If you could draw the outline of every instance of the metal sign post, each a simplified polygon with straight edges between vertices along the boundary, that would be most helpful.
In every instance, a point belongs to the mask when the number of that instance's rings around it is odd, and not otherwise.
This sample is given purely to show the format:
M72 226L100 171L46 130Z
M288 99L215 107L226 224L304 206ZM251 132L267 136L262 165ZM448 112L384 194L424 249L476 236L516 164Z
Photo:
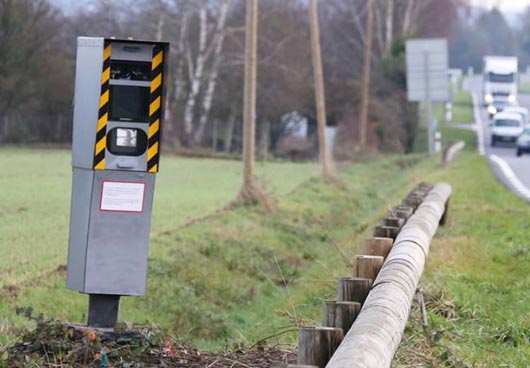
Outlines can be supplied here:
M427 122L429 154L434 154L434 139L435 129L432 114L432 102L445 102L449 100L448 65L447 41L444 39L417 39L407 41L406 46L407 82L407 93L409 101L424 102Z
M424 58L425 82L425 93L426 115L428 131L428 151L431 156L434 152L434 133L432 117L432 106L430 86L430 80L429 76L430 74L429 57L429 53L427 49L425 49L423 54Z

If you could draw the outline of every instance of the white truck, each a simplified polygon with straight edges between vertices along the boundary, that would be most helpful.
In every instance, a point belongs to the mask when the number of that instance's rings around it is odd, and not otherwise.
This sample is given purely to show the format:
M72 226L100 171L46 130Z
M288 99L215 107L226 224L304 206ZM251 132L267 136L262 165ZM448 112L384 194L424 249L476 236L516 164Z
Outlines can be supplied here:
M518 72L518 61L517 57L499 56L484 56L483 83L483 93L484 103L488 110L490 116L504 109L504 107L517 104Z

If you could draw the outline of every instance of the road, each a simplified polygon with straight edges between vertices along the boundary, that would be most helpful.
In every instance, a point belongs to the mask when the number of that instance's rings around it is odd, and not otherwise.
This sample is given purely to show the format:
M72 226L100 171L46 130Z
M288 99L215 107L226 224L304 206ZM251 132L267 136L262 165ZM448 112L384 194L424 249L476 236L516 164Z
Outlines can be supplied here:
M477 76L466 79L465 88L473 95L475 115L475 127L478 137L478 150L489 159L490 165L497 176L511 191L530 203L530 155L516 156L515 144L507 143L499 143L494 147L491 146L489 129L490 118L481 104L481 76ZM530 109L530 95L519 95L519 102L520 105Z

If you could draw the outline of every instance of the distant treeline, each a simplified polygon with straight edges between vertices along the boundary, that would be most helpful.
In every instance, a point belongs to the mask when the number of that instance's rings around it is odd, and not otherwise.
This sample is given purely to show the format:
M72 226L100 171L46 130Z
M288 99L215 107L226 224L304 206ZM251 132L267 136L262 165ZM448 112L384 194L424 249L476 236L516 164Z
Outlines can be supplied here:
M241 149L245 0L97 0L66 15L46 0L0 0L0 142L70 142L71 135L76 36L90 36L162 40L171 42L170 68L164 144L169 146L208 147L229 152ZM463 43L462 30L479 26L467 19L465 7L460 0L376 0L375 5L369 143L376 150L410 152L415 144L417 125L417 105L406 102L404 64L404 40L409 36L432 37L455 37ZM306 150L314 141L310 136L306 142L282 141L282 116L295 111L308 118L310 129L315 120L308 10L306 1L260 0L259 39L257 146L261 154L293 150ZM355 148L365 27L366 0L320 0L319 12L329 124L338 126L338 154L347 157ZM451 51L460 55L464 46L468 52L474 46L455 44Z

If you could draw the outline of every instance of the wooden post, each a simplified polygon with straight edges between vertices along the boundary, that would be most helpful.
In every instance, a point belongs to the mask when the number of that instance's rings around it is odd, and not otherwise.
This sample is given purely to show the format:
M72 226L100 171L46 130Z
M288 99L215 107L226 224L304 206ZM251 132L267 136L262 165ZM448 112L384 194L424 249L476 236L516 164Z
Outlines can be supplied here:
M342 329L338 328L324 327L301 327L299 331L298 358L297 364L312 365L322 368L324 368L342 340L344 335Z
M406 198L402 201L402 205L409 207L410 207L413 209L414 213L418 207L420 202L419 203L416 199Z
M420 182L417 187L428 192L434 188L434 185L430 183L424 182Z
M392 247L393 243L393 239L389 238L374 237L374 238L367 239L364 241L365 253L369 255L380 256L386 259Z
M388 226L376 226L374 230L373 236L375 237L379 237L395 239L400 229L396 227Z
M414 211L412 207L404 206L395 206L390 212L390 216L393 217L397 217L402 218L406 220L412 215Z
M322 325L326 327L331 327L342 328L344 335L348 332L360 310L361 306L360 302L347 302L325 301L323 304Z
M406 197L406 199L415 200L419 202L420 203L422 202L425 196L423 193L414 192L410 192Z
M422 191L418 189L414 189L413 191L409 192L409 195L408 193L407 198L418 198L422 200L426 195L427 193Z
M385 226L397 227L397 228L401 229L401 228L404 224L405 220L401 218L397 217L388 217L382 220L382 225Z
M370 86L372 45L373 23L373 0L368 0L367 7L367 13L365 27L364 52L363 69L361 93L362 93L362 98L360 115L359 138L359 144L361 151L366 148L367 135L368 117L370 98Z
M337 302L357 302L363 304L369 292L372 285L372 280L368 279L360 278L346 277L342 277L339 281L337 292Z
M244 140L243 149L244 171L244 188L254 187L255 139L256 99L257 67L257 36L258 14L258 0L246 0L246 39L245 62L244 106Z
M384 258L381 256L361 255L357 255L354 259L354 266L353 275L354 277L370 279L371 280L375 280L384 262Z
M328 157L328 151L326 145L325 135L326 119L325 93L320 41L320 36L317 5L317 0L310 0L309 8L310 16L310 30L312 51L315 97L317 114L318 136L319 153L322 166L322 175L326 177L332 176L334 175L331 157Z

